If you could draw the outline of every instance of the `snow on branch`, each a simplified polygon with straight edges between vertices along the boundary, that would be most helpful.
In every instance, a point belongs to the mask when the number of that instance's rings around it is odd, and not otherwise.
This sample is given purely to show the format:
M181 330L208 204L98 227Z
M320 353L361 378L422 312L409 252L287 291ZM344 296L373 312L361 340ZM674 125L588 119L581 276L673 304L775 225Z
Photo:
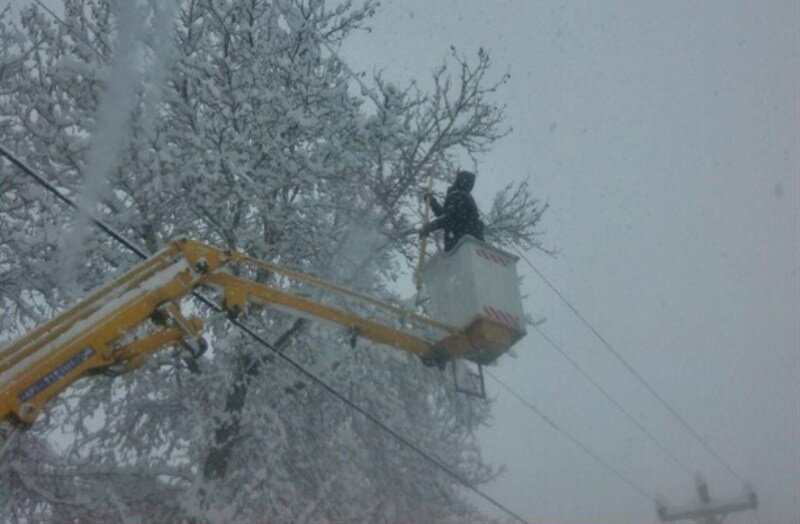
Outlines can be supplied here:
M496 195L491 210L486 218L486 236L498 244L508 246L519 246L526 250L536 248L550 254L555 252L544 247L539 237L544 233L538 227L542 216L549 206L547 202L542 202L531 195L529 180L517 184L511 183Z

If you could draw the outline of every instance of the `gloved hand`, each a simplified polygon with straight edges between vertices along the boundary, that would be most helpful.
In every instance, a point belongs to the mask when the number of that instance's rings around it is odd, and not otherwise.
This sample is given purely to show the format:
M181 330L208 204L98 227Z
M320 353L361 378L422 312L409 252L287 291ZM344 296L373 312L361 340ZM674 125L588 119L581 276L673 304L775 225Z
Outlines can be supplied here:
M435 224L434 222L430 222L426 224L422 226L422 227L419 231L419 235L423 237L427 236L435 230Z

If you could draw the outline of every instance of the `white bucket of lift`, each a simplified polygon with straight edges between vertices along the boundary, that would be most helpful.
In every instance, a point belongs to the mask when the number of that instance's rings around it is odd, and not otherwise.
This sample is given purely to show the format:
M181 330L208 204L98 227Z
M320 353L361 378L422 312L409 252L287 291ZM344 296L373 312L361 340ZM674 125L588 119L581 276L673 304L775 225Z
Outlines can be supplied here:
M422 271L421 280L426 290L429 314L438 320L463 329L468 336L467 341L452 345L446 350L453 356L466 358L481 363L491 362L525 335L525 324L516 269L517 257L466 235L450 252L436 254Z

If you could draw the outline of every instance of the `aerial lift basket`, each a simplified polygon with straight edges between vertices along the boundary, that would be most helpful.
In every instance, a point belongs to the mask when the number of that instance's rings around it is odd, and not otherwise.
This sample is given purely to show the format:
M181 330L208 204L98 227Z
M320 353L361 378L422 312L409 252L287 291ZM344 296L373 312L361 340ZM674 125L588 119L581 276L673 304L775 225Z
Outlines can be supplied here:
M516 268L518 257L482 242L470 236L464 236L450 252L436 254L422 271L421 278L429 315L445 323L462 328L468 336L453 344L443 341L450 356L464 358L480 364L489 364L506 351L526 333Z

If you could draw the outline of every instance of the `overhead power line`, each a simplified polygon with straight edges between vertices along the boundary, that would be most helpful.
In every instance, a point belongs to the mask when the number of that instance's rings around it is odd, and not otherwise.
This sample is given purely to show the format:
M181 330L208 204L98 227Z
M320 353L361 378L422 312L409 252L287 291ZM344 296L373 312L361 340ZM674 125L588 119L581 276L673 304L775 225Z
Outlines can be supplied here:
M65 27L68 27L66 23L49 8L40 0L33 0L38 6L44 10L54 19L60 24ZM93 33L98 42L100 42L107 52L111 52L111 48L92 27L91 24L87 24L88 29ZM72 34L72 36L78 36L100 57L102 56L88 39L82 35Z
M148 258L149 255L127 239L113 228L101 220L97 218L88 210L82 209L71 199L60 192L57 188L42 177L34 170L0 144L0 154L6 158L14 165L26 174L32 178L49 192L56 196L56 198L76 210L86 213L90 220L99 228L141 258Z
M604 388L591 376L538 326L534 326L537 332L581 374L588 381L604 396L647 437L658 447L676 464L691 477L694 477L694 472L682 461L673 453L638 420L627 410Z
M239 320L228 319L237 327L246 333L258 343L271 351L281 359L324 390L377 426L403 445L471 491L511 517L523 523L528 522L510 509L482 491L450 467L403 436L330 385L321 378L287 355ZM0 154L10 161L23 172L32 178L49 192L73 209L81 209L74 201L62 193L4 147L0 144ZM103 221L88 213L90 220L99 228L142 259L148 258L148 254L124 237ZM207 305L217 311L221 311L220 307L211 300L195 292L193 295Z
M657 499L629 477L601 457L594 451L573 435L560 426L538 408L485 368L484 372L505 390L556 431L564 436L588 455L599 464L651 502L655 503Z
M681 415L668 403L614 347L543 274L524 254L517 249L517 253L537 275L596 337L600 341L607 351L613 355L626 369L695 439L711 455L732 475L739 481L744 482L744 480Z

